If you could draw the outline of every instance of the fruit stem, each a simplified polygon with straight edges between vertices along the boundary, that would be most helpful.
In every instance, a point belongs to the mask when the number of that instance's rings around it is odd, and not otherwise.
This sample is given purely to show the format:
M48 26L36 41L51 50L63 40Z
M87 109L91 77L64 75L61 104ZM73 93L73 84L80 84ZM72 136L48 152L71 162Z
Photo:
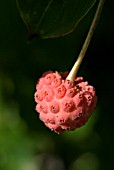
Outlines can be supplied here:
M73 82L75 80L76 76L77 73L82 61L84 57L86 52L89 45L94 32L100 16L104 3L105 0L99 0L99 3L95 14L91 25L88 33L84 43L81 50L79 55L75 63L67 77L66 80L69 80Z

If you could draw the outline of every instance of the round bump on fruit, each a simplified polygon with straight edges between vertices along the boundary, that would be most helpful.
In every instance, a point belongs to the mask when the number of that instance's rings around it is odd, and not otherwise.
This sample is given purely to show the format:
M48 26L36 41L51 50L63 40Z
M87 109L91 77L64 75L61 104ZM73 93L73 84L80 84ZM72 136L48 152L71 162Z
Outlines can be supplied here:
M47 74L44 79L46 80L44 81L46 85L50 85L52 82L56 77L54 73L49 73L51 74Z
M37 104L38 102L43 100L42 92L41 91L37 91L37 93L36 91L34 97L35 95L35 100Z
M55 114L56 113L60 112L59 111L59 105L57 101L53 101L50 105L50 111Z
M69 122L70 116L69 118L69 113L62 111L58 113L56 117L56 124L62 125L67 123L65 122Z
M43 98L48 102L52 101L53 97L53 90L50 88L46 88L46 86L43 90Z
M74 83L69 80L65 80L65 85L66 89L69 89L74 87Z
M55 115L52 113L48 113L47 115L46 113L47 122L53 124L55 124Z
M71 119L74 120L79 117L80 117L81 113L82 115L82 111L83 109L81 105L80 107L78 107L73 111L71 115Z
M48 109L47 111L47 105L44 103L39 103L41 104L37 104L36 107L36 111L39 113L44 112L42 113L47 113Z
M91 106L93 97L92 96L90 92L86 91L83 93L84 102L85 102L87 106Z
M55 78L52 82L51 86L52 84L52 88L53 86L55 88L59 86L60 84L61 86L62 81L63 80L59 78Z
M66 93L66 97L67 96L71 98L73 98L75 96L76 92L76 88L70 88L72 89L68 89Z
M65 86L64 85L60 85L56 90L55 88L55 96L59 99L63 98L65 96L66 90Z
M73 101L74 100L64 100L63 102L62 100L61 106L63 110L63 111L67 112L71 112L75 109L75 105Z

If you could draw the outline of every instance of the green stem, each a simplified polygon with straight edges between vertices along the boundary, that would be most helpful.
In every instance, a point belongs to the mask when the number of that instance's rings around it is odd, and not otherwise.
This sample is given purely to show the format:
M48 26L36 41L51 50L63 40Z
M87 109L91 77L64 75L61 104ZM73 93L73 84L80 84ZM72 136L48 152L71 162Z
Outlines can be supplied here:
M104 3L105 0L99 0L99 2L94 18L91 25L85 41L78 57L75 63L66 79L72 81L72 83L75 79L79 68L84 57L86 52L89 45L94 32L98 21L103 7Z

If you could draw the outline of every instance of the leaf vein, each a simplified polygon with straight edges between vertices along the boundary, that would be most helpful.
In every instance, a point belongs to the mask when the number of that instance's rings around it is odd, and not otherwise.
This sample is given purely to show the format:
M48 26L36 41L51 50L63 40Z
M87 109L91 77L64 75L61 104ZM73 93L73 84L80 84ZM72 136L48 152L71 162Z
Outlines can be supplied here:
M53 0L50 0L45 9L37 25L37 30L40 24L41 24L42 20L44 17L51 4Z

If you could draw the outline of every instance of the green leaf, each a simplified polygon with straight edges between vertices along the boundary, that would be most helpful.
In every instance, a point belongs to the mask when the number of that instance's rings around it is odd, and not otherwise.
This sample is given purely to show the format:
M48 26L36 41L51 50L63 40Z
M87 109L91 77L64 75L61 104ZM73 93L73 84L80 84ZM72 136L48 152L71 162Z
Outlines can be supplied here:
M87 13L92 7L96 1L97 0L17 0L17 3L21 16L25 23L28 29L30 37L31 36L32 37L36 36L44 38L55 37L62 36L71 32L74 30L79 22Z

